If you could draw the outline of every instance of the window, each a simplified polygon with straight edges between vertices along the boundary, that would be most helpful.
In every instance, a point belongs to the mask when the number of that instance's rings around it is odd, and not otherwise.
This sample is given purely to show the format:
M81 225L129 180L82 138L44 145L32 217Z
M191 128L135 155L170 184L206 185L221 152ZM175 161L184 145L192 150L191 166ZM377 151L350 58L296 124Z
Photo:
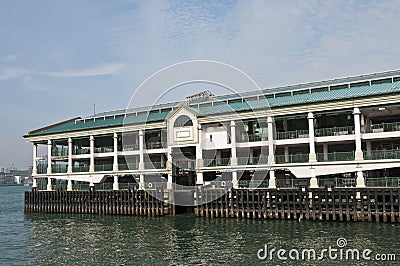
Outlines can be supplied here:
M185 115L182 115L180 116L176 119L174 123L174 127L180 127L189 126L193 126L193 122L192 121L189 117Z

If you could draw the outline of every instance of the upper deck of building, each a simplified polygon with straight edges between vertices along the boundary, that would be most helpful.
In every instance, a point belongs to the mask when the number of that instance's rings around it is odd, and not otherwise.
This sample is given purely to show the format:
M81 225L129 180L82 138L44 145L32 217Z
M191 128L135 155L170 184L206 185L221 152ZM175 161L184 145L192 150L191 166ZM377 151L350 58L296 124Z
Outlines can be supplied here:
M271 109L290 106L309 105L314 103L331 102L336 102L350 99L359 99L375 97L381 95L389 95L399 93L400 89L400 70L384 72L334 79L259 90L260 91L254 91L216 96L195 103L175 102L105 112L84 118L78 117L45 127L30 131L25 138L61 133L121 126L125 124L140 124L164 121L173 110L184 104L196 112L198 117L205 117L224 114L261 110L271 108Z

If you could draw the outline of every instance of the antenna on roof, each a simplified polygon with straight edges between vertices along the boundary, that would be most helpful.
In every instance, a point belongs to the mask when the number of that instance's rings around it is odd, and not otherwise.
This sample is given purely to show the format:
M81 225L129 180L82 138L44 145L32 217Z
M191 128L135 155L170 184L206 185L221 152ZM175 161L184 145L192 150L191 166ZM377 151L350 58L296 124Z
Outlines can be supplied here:
M94 110L93 108L94 114L95 116L96 114L96 104L94 104Z

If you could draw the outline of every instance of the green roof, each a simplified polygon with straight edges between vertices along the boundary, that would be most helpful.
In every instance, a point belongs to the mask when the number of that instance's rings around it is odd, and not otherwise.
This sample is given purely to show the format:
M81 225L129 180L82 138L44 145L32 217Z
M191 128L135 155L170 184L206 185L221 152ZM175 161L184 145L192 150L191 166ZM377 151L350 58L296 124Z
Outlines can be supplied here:
M400 71L389 72L360 76L357 80L356 77L323 82L311 83L285 87L278 89L268 90L268 94L264 94L267 90L241 94L242 99L248 97L252 96L251 100L236 100L239 99L237 94L221 96L221 98L213 97L212 105L200 103L193 104L188 107L197 112L199 117L225 113L240 112L263 109L305 104L359 98L400 92L400 81L368 85L346 88L337 89L329 91L312 91L306 90L298 94L284 96L274 95L270 93L271 91L278 92L289 92L289 95L293 89L297 90L301 87L308 88L315 85L334 85L333 81L339 82L364 80L367 77L375 77L380 78L389 73L400 75ZM50 126L29 132L25 137L38 136L56 133L120 126L124 124L140 124L148 122L164 121L173 108L183 104L180 102L175 102L153 106L141 107L127 110L120 110L102 113L97 115L83 119L73 119ZM255 96L261 98L256 101ZM259 95L265 95L265 97L259 97ZM217 101L222 99L223 97L224 101Z

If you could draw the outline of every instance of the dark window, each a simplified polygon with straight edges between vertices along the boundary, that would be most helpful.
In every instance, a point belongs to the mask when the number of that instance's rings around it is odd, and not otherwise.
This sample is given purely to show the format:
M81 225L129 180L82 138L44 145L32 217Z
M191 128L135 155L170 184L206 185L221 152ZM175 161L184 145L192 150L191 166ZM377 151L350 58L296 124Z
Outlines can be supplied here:
M189 117L185 115L182 115L180 116L176 119L174 123L174 127L193 126L193 122L192 121Z

